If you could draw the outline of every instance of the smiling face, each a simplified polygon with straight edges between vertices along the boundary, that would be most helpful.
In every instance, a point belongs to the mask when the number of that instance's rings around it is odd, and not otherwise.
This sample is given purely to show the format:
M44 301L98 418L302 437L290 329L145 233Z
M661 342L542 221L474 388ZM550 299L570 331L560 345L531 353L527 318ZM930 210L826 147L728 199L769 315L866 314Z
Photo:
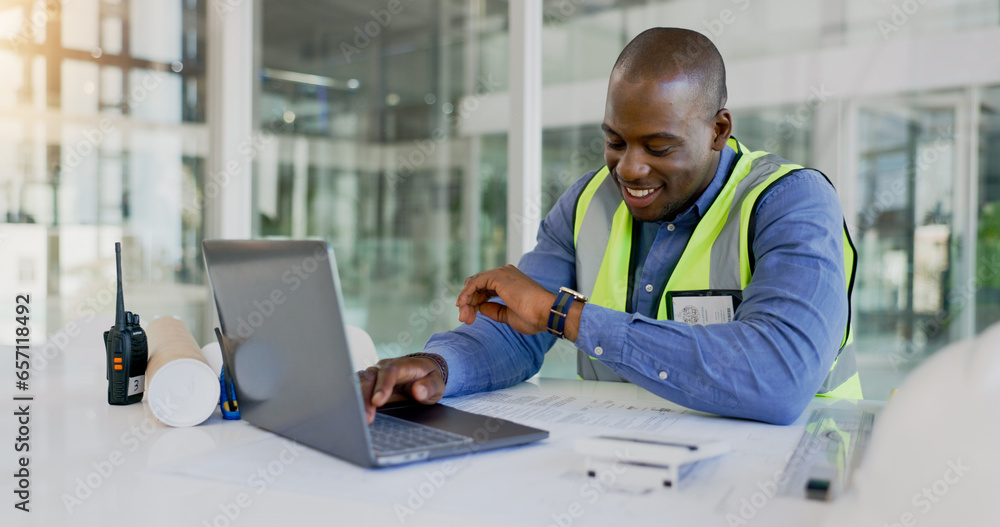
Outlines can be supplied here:
M651 222L671 220L694 203L710 183L732 128L731 115L724 108L712 114L697 83L681 75L663 79L652 78L630 83L616 70L611 77L602 129L605 137L605 161L632 216L640 221Z

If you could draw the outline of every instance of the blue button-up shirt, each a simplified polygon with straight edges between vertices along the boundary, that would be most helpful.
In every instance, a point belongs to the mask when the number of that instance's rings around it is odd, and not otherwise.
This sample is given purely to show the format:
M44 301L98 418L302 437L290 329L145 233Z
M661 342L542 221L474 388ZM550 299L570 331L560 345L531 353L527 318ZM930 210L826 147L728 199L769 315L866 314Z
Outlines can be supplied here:
M784 177L769 189L759 203L752 250L757 262L754 273L731 323L692 326L655 317L664 288L693 231L725 183L736 153L727 146L720 156L719 167L706 190L693 205L669 222L643 223L630 313L590 304L583 306L576 346L599 359L624 378L664 398L696 410L783 424L794 421L817 391L835 359L844 332L848 311L842 251L843 213L834 188L820 173L807 169ZM442 355L450 365L446 396L507 387L531 377L540 369L544 355L556 340L551 334L523 335L479 315L473 324L432 336L424 350ZM523 256L517 267L553 293L561 286L576 288L573 206L593 172L573 184L560 198L539 227L536 248Z

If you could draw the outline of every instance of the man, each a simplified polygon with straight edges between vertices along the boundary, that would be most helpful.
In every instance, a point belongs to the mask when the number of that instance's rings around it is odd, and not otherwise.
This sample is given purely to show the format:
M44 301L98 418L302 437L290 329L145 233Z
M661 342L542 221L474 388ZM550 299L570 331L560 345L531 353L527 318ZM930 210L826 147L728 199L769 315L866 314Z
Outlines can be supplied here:
M559 336L574 342L580 351L579 370L585 378L628 380L662 397L696 410L781 424L794 422L814 394L861 398L851 342L849 297L856 258L835 191L825 176L764 152L752 152L732 138L723 60L714 45L700 33L676 28L654 28L641 33L624 48L611 73L603 124L606 168L586 175L568 189L540 225L535 249L513 265L469 276L457 300L463 327L431 337L423 353L384 361L360 374L370 420L378 406L406 397L430 404L445 396L497 389L521 382L539 370L545 353Z

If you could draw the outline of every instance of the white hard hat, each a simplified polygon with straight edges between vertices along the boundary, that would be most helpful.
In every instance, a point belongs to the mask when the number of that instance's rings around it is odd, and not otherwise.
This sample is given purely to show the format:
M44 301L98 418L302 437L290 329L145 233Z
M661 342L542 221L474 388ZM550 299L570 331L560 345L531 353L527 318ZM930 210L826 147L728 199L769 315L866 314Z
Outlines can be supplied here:
M861 527L957 526L1000 525L1000 512L995 505L1000 484L1000 328L1000 322L988 328L977 338L955 343L936 353L911 373L876 421L872 439L859 469L855 475L851 491L843 495L834 504L825 525Z

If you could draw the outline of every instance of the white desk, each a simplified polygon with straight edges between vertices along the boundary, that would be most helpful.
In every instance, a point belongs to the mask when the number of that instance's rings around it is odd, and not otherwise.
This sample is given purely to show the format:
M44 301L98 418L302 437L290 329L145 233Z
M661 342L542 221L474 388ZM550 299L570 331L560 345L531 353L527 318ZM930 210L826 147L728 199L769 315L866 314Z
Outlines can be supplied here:
M603 422L599 425L574 424L551 412L517 420L551 431L550 439L533 445L384 470L364 470L317 451L302 447L289 449L287 441L241 421L223 421L218 413L202 425L190 428L171 428L158 424L144 404L113 408L107 404L103 352L97 330L87 330L32 378L30 434L31 513L13 510L12 475L17 469L11 438L15 435L14 402L7 394L0 426L4 444L0 462L5 476L1 520L3 526L42 525L271 526L285 519L296 524L371 525L730 525L736 518L750 525L815 525L829 510L825 503L764 495L782 469L802 432L807 413L796 425L782 427L690 413L633 385L547 379L536 380L496 393L535 397L576 397L567 407L597 398L588 417ZM641 422L662 434L728 439L734 451L700 464L677 489L636 496L593 485L583 476L583 459L571 450L575 437L610 433ZM12 363L4 359L0 379L14 383ZM482 399L480 395L445 401L465 407ZM816 399L814 407L828 402ZM13 352L3 347L5 358Z

